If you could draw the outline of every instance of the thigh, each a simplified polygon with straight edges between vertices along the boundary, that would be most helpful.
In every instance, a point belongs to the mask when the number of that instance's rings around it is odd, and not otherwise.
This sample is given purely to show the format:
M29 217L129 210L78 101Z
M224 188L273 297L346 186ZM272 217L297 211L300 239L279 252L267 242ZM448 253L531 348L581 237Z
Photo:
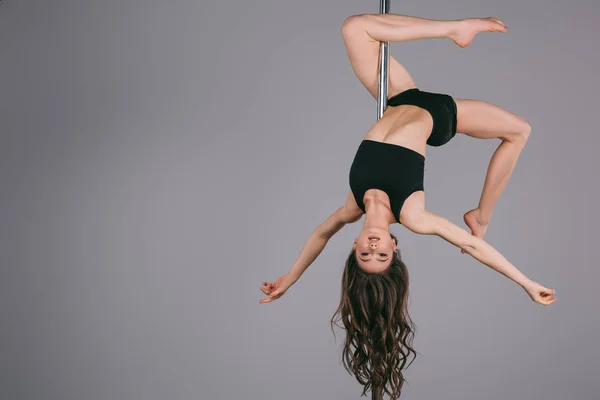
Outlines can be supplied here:
M465 134L473 137L485 139L498 138L505 140L510 140L524 135L528 133L530 129L529 125L525 119L517 115L491 103L483 101L467 99L455 99L457 106L457 132Z
M358 15L347 18L343 25L342 32L344 42L352 68L357 77L373 97L377 100L378 94L378 90L380 51L380 42L373 40L368 34L365 28L362 20L363 16ZM414 81L408 71L390 54L389 61L388 82L388 98L405 90L415 87Z

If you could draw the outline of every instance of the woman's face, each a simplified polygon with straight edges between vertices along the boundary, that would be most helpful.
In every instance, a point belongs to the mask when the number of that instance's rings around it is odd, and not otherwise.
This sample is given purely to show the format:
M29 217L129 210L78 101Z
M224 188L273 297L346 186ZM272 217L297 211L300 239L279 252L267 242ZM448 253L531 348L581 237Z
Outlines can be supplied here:
M355 240L353 246L359 266L366 272L371 273L379 273L385 271L389 266L392 260L394 252L396 251L396 245L390 235L389 231L385 229L370 228L368 229L363 229Z

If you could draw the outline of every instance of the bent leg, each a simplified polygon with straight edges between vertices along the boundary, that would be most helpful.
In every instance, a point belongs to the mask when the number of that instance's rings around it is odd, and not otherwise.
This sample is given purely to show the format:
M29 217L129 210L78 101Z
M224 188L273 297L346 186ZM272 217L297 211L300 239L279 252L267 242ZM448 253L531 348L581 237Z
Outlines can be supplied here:
M376 100L378 96L378 85L380 52L380 42L372 38L367 31L368 27L373 24L373 18L369 15L357 15L346 18L342 27L342 34L347 53L354 73L363 85ZM388 87L388 93L389 97L408 89L416 87L410 74L402 64L401 64L390 54L389 60Z
M494 153L489 164L483 188L478 207L466 213L464 217L465 221L475 236L483 238L494 208L501 194L506 186L515 167L519 156L524 147L531 132L531 128L527 121L521 117L493 104L483 101L464 99L455 99L457 106L457 131L472 137L484 139L497 138L503 140Z
M373 97L377 99L379 66L379 54L380 42L400 42L420 39L449 37L458 25L458 21L446 21L425 19L398 14L362 14L351 16L345 19L342 28L342 34L351 65L356 75ZM389 81L389 97L406 90L415 87L415 83L406 69L394 58L390 56Z
M495 32L506 32L506 28L502 22L494 18L471 18L463 20L435 20L391 13L389 14L368 14L354 15L345 19L342 28L342 34L353 70L359 79L372 95L377 99L379 55L380 42L401 42L413 40L433 38L450 38L458 45L462 47L467 46L478 32L488 31ZM415 84L406 69L392 57L390 57L389 86L389 95L392 96L407 89L414 88Z
M487 139L497 138L508 141L516 141L527 138L531 129L529 125L525 119L500 107L488 102L478 100L464 99L455 99L457 106L457 131L476 138Z

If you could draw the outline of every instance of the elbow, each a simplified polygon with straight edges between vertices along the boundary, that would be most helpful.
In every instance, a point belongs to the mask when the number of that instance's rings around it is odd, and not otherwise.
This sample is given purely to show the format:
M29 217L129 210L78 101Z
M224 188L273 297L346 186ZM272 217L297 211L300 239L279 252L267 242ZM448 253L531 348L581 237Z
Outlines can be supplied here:
M475 246L471 244L464 244L459 246L463 251L469 254L472 254L477 250Z
M472 254L476 252L479 249L478 242L482 240L476 236L470 235L467 238L459 243L459 247L464 251L467 253Z

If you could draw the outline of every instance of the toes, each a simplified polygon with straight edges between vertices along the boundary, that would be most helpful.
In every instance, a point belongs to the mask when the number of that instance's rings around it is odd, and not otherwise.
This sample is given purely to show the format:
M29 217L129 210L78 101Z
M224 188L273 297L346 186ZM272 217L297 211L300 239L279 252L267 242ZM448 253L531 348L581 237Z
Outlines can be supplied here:
M503 26L505 26L504 22L497 18L493 17L488 17L488 19L498 23L499 24Z
M492 17L488 17L487 20L490 24L491 25L488 30L493 32L498 31L503 32L507 30L506 25L500 20L496 18Z

